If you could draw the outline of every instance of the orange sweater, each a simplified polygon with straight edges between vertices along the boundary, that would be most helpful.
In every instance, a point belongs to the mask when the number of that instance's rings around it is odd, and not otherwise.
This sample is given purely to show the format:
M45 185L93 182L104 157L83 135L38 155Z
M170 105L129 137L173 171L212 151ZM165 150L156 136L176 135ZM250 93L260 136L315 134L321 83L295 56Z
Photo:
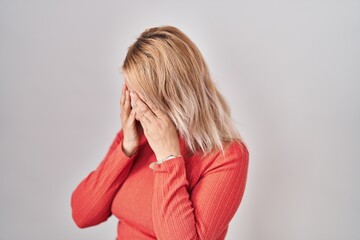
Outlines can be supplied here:
M182 240L189 239L194 239L210 240L225 239L230 221L238 209L245 189L249 158L249 152L244 144L234 141L226 151L227 155L224 157L218 152L200 160L200 154L188 155L189 152L182 137L179 138L182 156L164 162L158 165L154 163L154 170L148 166L153 162L157 160L143 133L140 139L140 144L136 153L130 157L126 156L122 149L123 132L122 128L117 134L104 158L97 168L81 181L72 194L71 198L72 216L78 227L83 228L93 226L105 221L113 214L119 219L117 233L117 240L142 239Z

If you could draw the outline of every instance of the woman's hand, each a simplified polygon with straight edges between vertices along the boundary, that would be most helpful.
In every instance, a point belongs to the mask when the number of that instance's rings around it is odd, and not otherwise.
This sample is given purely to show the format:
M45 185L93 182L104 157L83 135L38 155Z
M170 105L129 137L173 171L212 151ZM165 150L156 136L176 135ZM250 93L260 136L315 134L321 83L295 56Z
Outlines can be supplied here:
M120 106L121 112L120 111L121 122L123 130L123 143L122 148L125 154L129 157L135 153L139 145L139 136L142 131L141 126L135 119L135 114L136 114L135 110L131 108L129 92L126 85L123 84L120 102Z
M135 104L134 108L136 112L136 117L140 122L144 130L144 133L147 139L150 146L154 152L158 161L172 154L176 156L181 154L180 147L177 130L174 124L168 116L150 101L145 101L143 97L138 95L134 92L129 93Z

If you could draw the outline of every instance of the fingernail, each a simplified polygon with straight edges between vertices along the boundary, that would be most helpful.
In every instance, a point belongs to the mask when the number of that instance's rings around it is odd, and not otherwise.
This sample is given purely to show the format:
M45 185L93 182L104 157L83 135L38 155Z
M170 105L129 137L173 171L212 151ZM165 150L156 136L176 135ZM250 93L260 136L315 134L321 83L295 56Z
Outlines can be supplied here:
M135 97L135 95L131 90L130 95L131 97Z

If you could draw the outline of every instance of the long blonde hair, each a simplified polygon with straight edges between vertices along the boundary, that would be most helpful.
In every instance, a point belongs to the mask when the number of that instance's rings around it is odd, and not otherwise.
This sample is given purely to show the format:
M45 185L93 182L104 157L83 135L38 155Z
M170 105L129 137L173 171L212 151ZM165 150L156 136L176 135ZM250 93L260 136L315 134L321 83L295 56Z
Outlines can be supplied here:
M173 26L162 26L146 29L129 48L121 69L127 77L132 86L149 99L170 117L192 153L202 150L205 155L220 149L223 154L226 145L234 140L243 141L232 121L229 107L224 98L217 89L211 78L206 64L201 53L188 36Z

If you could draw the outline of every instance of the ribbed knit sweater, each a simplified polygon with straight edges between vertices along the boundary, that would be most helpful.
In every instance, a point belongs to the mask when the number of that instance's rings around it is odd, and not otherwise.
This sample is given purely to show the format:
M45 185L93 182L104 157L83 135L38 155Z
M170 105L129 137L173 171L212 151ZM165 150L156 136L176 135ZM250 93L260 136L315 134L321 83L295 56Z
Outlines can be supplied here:
M225 239L230 222L239 207L244 193L248 171L249 153L243 142L233 141L226 150L224 156L218 151L202 159L200 153L190 154L183 138L179 136L181 155L159 164L153 164L151 169L149 165L156 160L155 155L150 147L144 134L141 135L139 149L129 158L122 150L123 134L122 128L117 134L104 158L97 167L80 182L72 194L71 198L72 216L78 227L84 228L96 225L105 221L112 215L118 217L117 240L145 239L178 240L196 240L220 240Z

